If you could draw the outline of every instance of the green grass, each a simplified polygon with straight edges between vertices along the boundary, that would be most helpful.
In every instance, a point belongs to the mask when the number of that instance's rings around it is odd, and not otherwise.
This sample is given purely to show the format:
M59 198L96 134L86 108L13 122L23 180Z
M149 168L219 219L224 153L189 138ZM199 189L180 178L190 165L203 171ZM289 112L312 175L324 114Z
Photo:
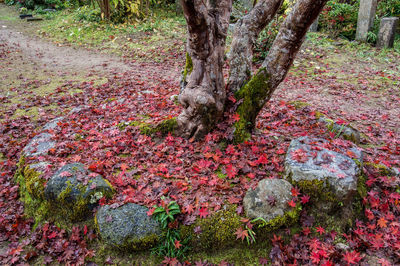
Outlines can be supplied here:
M49 38L58 43L66 43L79 46L104 49L119 54L123 54L123 51L135 51L138 57L146 57L147 52L151 53L161 47L172 47L174 43L178 42L182 43L185 39L186 29L184 17L167 10L155 10L151 16L142 21L127 22L122 24L115 24L104 21L90 21L83 19L96 20L93 14L97 11L88 7L72 10L70 9L55 13L47 20L43 23L39 33Z

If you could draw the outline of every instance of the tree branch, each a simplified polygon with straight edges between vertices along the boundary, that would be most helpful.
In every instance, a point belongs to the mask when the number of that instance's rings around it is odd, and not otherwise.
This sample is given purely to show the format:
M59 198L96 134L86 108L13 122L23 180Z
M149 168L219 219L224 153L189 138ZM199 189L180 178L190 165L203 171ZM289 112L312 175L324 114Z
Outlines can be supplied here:
M306 34L309 28L322 10L327 1L328 0L298 0L281 27L277 36L272 45L267 57L261 65L266 68L267 72L270 76L269 83L269 87L272 89L269 94L269 98L274 90L285 77L297 54L304 40Z
M236 24L231 49L229 54L230 68L230 72L228 84L229 89L233 92L237 91L250 79L252 70L253 46L257 39L259 34L272 19L282 4L283 0L262 0L257 3L249 13L249 14L241 18Z

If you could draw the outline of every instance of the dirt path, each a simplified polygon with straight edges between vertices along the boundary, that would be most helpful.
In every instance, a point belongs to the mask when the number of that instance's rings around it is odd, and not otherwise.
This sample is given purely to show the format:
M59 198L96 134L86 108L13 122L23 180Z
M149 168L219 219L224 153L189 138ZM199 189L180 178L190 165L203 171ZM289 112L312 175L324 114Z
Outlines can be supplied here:
M22 56L24 60L23 64L33 64L31 63L41 64L45 67L54 70L56 69L64 71L81 71L124 72L130 70L131 67L118 58L109 55L101 54L86 50L80 49L75 49L71 47L58 46L40 39L39 37L29 36L19 30L28 22L22 20L20 21L10 21L0 20L0 44L8 46L17 50Z
M180 71L179 62L170 64L151 62L139 62L124 60L116 55L101 53L97 51L60 45L39 37L36 33L40 24L19 19L15 10L0 3L0 120L8 117L15 118L23 115L38 116L42 109L38 107L27 106L23 100L28 96L37 96L42 97L54 92L66 83L75 83L90 82L95 85L103 84L110 78L120 75L129 75L135 78L145 81L152 86L160 86L152 77L157 76L178 86ZM43 109L54 109L54 114L58 113L57 106L50 106ZM79 91L70 90L72 94Z
M107 55L94 53L90 51L68 47L59 47L38 38L27 36L9 26L3 24L7 24L1 21L0 21L0 43L5 43L10 46L19 50L23 55L26 62L34 62L42 64L48 68L74 71L72 70L115 72L113 71L124 72L132 69L129 65L123 62L118 58Z

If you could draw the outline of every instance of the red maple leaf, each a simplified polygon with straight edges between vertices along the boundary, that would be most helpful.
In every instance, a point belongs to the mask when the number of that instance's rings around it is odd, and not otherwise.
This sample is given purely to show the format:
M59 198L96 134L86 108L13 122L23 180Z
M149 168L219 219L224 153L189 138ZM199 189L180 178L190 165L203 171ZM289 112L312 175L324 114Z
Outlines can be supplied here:
M120 166L120 168L122 171L126 171L128 169L128 165L124 163L123 162Z
M193 205L189 204L185 206L184 209L184 213L188 213L189 214L193 213L194 209Z
M308 203L310 198L308 195L303 195L301 198L301 203L304 204Z
M236 114L233 114L233 120L236 122L240 120L240 115L238 113L234 113Z
M295 206L296 208L296 202L293 200L292 200L289 202L288 203L289 206L294 208Z
M387 226L387 220L386 220L382 217L378 220L377 224L382 228L388 227Z
M309 227L304 227L302 231L303 234L307 236L311 233L311 231Z
M296 187L292 187L291 192L293 197L297 197L300 193L299 189Z
M200 218L206 218L209 214L208 210L206 209L208 208L203 207L199 209L199 214Z
M174 245L176 249L179 249L182 245L179 240L175 240Z
M245 237L248 237L248 231L243 229L242 227L239 227L235 233L235 235L238 237L235 239L241 239L243 241Z
M64 171L60 173L60 176L63 177L69 177L73 175L71 173L67 171Z
M306 152L302 149L298 149L296 150L291 152L291 155L293 159L294 160L300 163L304 163L308 161L308 157Z
M316 228L316 230L321 236L324 232L325 234L325 229L319 226L319 227Z
M357 264L362 258L359 253L355 251L353 251L349 252L351 251L344 253L344 259L347 263L352 264Z
M257 163L260 164L266 164L268 163L268 159L266 155L264 154L263 154L258 158Z
M228 164L227 166L226 164L226 171L228 178L232 179L233 178L237 175L237 170L232 164Z

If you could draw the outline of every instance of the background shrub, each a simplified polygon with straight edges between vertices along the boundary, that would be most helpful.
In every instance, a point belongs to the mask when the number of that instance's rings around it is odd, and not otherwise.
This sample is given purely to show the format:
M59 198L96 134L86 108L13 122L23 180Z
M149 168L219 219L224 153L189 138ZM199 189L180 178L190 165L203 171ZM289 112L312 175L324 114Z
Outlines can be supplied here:
M325 7L321 13L319 20L319 26L321 30L327 33L332 37L343 37L350 40L354 39L356 31L357 25L357 21L359 5L359 1L347 1L343 3L340 3L336 1L328 1Z

